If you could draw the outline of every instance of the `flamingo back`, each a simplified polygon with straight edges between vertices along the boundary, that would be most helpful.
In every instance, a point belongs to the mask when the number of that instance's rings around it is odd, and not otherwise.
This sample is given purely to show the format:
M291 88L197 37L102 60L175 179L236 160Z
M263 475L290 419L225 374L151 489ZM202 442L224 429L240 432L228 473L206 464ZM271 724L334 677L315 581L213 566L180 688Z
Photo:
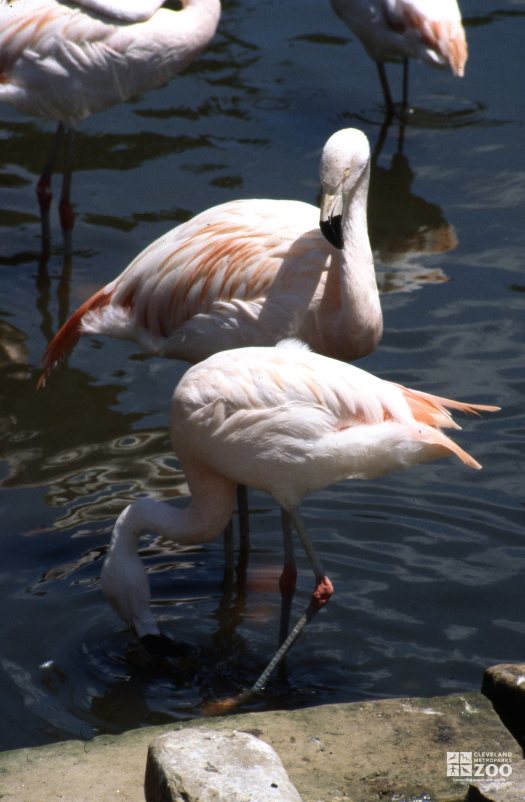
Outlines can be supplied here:
M286 508L297 506L305 494L346 478L372 478L405 467L452 454L471 467L480 468L479 463L440 430L439 426L452 425L447 408L469 411L493 411L495 407L467 404L409 390L378 378L358 368L308 351L291 343L288 347L239 349L216 355L189 370L178 385L172 401L171 428L173 445L183 464L186 459L196 460L229 478L268 491Z
M81 7L62 3L57 0L31 0L30 4L19 0L15 3L1 3L0 11L0 98L24 113L56 120L72 128L86 117L147 90L160 86L184 68L198 55L215 33L220 13L220 0L191 0L179 11L160 9L145 21L128 23L95 13Z

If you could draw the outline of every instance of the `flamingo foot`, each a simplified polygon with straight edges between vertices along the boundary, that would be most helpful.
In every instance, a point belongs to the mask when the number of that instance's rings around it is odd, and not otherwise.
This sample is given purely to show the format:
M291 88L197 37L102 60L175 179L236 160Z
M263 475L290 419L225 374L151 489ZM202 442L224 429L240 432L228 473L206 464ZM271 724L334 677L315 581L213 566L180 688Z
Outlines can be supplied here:
M325 575L317 579L316 586L313 592L310 604L315 606L316 611L320 609L327 604L333 594L334 590L331 580Z
M204 715L208 717L226 715L231 713L236 710L239 706L247 702L252 701L255 696L259 695L259 691L252 689L247 689L234 696L219 700L208 702L202 706L201 711Z

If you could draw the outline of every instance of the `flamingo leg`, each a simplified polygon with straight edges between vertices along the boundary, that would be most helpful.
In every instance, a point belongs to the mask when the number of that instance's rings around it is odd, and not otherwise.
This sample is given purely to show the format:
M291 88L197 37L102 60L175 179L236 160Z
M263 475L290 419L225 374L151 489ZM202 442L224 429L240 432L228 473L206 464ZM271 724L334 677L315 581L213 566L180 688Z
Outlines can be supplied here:
M409 80L409 60L406 56L403 60L403 80L402 89L403 87L402 102L403 116L405 117L408 111L408 102Z
M294 509L288 513L294 526L298 533L315 576L316 583L308 605L304 612L251 688L247 689L234 697L207 704L203 710L206 715L219 715L229 712L240 704L251 701L253 697L257 695L263 691L269 678L273 672L282 661L308 624L315 616L328 602L333 592L333 585L325 573L314 547L298 512Z
M263 690L271 674L286 655L312 618L327 604L333 592L332 583L325 573L305 526L297 510L292 510L288 513L299 536L315 576L316 583L306 610L297 622L288 636L279 648L257 680L249 691L250 694L255 694Z
M63 123L59 123L41 175L36 188L36 192L41 214L42 238L45 244L49 243L50 237L50 233L49 212L52 200L51 184L51 180L57 157L63 141L65 130Z
M71 202L72 159L73 141L73 132L69 127L66 132L64 156L64 168L61 194L59 202L59 215L64 238L64 250L69 253L71 250L71 233L74 227L75 221L75 214Z
M248 493L246 485L238 485L237 490L237 503L239 522L239 557L237 567L238 583L240 587L244 587L246 583L246 574L249 557L250 547L250 535L249 516Z
M279 581L279 586L282 598L281 607L281 614L278 645L281 646L288 636L290 618L293 599L296 588L297 570L294 553L292 520L288 512L282 509L281 515L283 538L284 559L283 568Z
M376 64L385 102L386 108L387 119L390 119L395 113L395 107L391 93L384 63L376 60Z
M247 490L245 485L238 485L237 490L237 502L239 522L239 532L240 538L239 557L237 565L237 583L240 588L244 588L246 583L246 575L250 546L249 513ZM234 540L233 521L230 521L225 529L223 533L224 555L224 568L223 585L228 588L232 585L234 573Z
M233 583L234 567L234 542L233 523L231 519L224 530L223 535L224 563L223 582L223 586L225 589L229 589Z

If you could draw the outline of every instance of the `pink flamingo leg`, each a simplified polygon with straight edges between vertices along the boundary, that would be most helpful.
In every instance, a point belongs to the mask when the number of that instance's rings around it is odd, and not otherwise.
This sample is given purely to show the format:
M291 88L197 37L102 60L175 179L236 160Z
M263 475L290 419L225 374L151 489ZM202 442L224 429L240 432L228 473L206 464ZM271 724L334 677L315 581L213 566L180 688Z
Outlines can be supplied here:
M247 489L245 485L237 485L237 502L239 526L239 556L237 566L237 582L238 588L244 590L246 585L246 575L249 558L250 544L249 511ZM232 584L234 575L234 540L233 521L230 521L225 529L223 534L224 552L224 563L223 586L228 589Z
M36 192L40 210L41 217L42 237L45 243L48 243L50 239L50 233L49 212L52 200L51 184L51 180L59 150L62 144L65 129L62 123L59 123L42 173L36 187Z
M69 253L71 250L71 233L74 227L76 217L70 200L71 194L72 164L72 139L73 133L71 129L67 129L65 144L64 168L61 195L59 202L59 214L64 240L64 250Z
M240 704L248 702L265 689L268 679L290 650L305 628L314 617L328 602L333 593L333 585L325 573L301 518L297 510L293 510L288 513L298 533L315 575L316 583L306 610L298 620L288 636L281 645L251 688L244 691L234 697L210 703L203 708L204 715L221 715L230 711Z
M292 522L290 516L285 510L281 510L281 516L283 536L284 560L283 569L279 581L279 586L282 598L281 607L281 614L278 643L280 647L288 635L290 618L293 599L296 588L297 570L293 545L293 537Z

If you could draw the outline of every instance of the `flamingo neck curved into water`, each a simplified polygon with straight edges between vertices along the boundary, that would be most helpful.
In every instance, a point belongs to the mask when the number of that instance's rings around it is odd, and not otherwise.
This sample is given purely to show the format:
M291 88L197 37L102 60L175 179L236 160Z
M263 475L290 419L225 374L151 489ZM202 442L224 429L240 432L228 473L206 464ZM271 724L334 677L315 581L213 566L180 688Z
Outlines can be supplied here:
M185 509L144 499L129 505L118 518L102 571L102 588L115 610L140 638L158 636L159 628L149 608L149 587L146 572L136 552L140 535L154 532L181 545L210 541L221 531L232 512L236 486L240 481L269 493L290 514L315 575L315 586L308 608L251 690L257 692L307 624L329 599L333 590L297 510L305 494L345 479L378 477L399 469L453 454L472 469L482 466L441 430L445 427L459 428L452 419L449 408L466 412L495 411L497 407L452 401L381 380L353 366L309 352L295 341L275 348L244 348L217 354L188 370L177 387L171 403L170 426L171 441L186 474L192 497Z

